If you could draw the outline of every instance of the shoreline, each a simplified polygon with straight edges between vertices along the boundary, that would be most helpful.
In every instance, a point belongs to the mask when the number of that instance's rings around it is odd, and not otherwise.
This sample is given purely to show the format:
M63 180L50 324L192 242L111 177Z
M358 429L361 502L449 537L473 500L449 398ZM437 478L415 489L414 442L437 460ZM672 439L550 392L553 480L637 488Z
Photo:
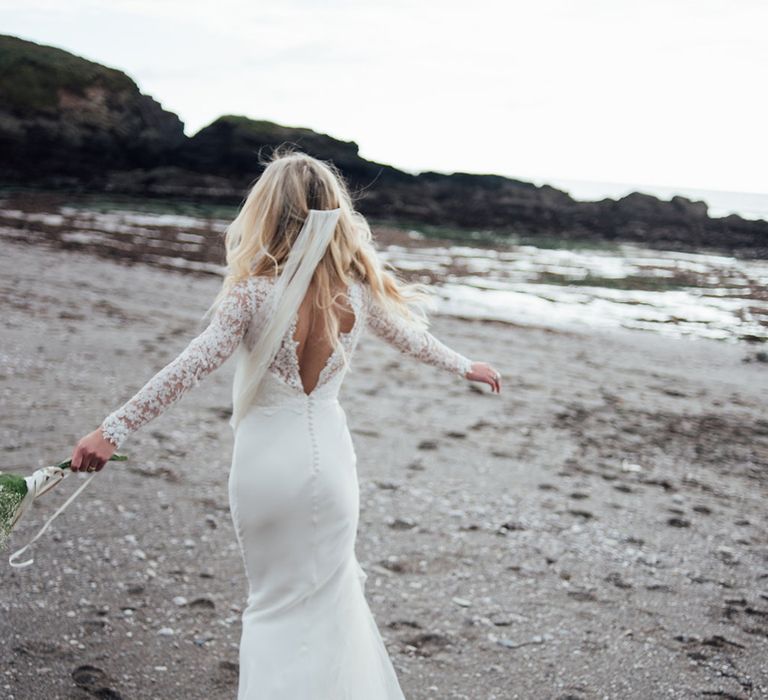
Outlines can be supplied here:
M628 244L590 247L544 247L505 243L496 249L490 240L438 239L423 231L373 226L374 243L387 264L399 269L405 279L433 284L440 300L433 311L464 318L473 316L522 324L588 331L607 326L649 329L664 335L721 337L765 343L768 338L768 267L765 262L720 255L651 249ZM166 214L77 208L33 200L25 210L0 208L0 240L14 244L40 244L48 247L90 253L128 265L142 262L157 268L220 278L225 272L223 239L227 222L183 213Z
M765 256L757 253L757 248L709 245L679 240L639 240L632 236L609 239L583 227L576 233L563 234L549 231L534 233L512 232L480 227L478 229L428 223L420 220L410 220L405 216L389 219L373 215L365 215L372 228L387 230L392 239L397 239L402 232L413 229L424 232L427 239L458 244L490 246L531 245L543 248L596 249L610 249L622 246L645 246L651 250L733 257L745 261L766 260ZM151 193L107 192L77 189L73 190L0 183L0 206L20 204L31 210L38 208L43 211L76 201L85 212L102 210L107 203L115 203L114 210L126 213L169 214L198 217L202 220L232 221L240 205L219 203L192 196L185 200L180 194L160 195ZM580 204L595 205L598 201L580 200ZM768 223L762 219L745 219L746 222ZM714 219L727 219L729 215Z

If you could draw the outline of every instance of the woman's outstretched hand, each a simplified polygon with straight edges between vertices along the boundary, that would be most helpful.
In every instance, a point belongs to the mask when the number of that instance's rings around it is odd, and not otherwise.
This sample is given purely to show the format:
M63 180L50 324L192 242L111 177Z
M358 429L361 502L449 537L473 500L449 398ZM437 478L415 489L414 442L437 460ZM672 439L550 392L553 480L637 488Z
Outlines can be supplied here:
M501 375L497 370L487 363L483 362L473 362L470 370L465 376L468 380L484 382L490 385L493 392L500 393L501 387L500 383Z
M103 436L99 428L80 439L74 449L71 460L70 471L100 471L109 460L115 452L117 448L108 440Z

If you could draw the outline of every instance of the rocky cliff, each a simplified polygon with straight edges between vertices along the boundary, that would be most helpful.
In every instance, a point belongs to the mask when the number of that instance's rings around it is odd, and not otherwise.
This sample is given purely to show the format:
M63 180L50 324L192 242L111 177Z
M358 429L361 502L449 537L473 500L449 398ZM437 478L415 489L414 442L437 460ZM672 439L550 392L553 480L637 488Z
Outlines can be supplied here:
M54 47L41 45L3 34L0 39L0 175L5 182L22 181L56 183L91 183L96 187L103 173L117 169L154 166L170 162L169 155L185 141L182 122L177 115L164 110L152 97L142 94L134 81L121 71L103 66Z
M306 128L294 128L234 115L222 116L190 138L184 135L182 121L149 96L142 94L134 81L125 74L58 49L9 36L0 36L0 183L120 192L151 196L194 198L239 203L247 187L260 172L262 159L278 144L290 144L312 155L336 163L356 194L358 208L366 215L412 225L427 224L522 235L632 242L685 249L712 248L757 257L768 257L768 222L745 220L737 216L709 218L706 204L678 196L667 202L641 192L596 202L578 202L559 189L494 175L424 173L413 175L360 157L357 144L339 140Z

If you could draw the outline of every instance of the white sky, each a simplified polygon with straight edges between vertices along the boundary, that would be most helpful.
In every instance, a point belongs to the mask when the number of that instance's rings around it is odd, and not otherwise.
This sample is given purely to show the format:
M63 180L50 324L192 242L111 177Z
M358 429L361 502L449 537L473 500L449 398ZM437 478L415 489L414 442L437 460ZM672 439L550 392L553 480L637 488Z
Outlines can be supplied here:
M318 0L184 2L180 0L50 0L0 1L0 31L58 47L126 72L141 88L182 119L190 136L220 115L230 113L306 127L359 143L361 156L409 170L492 172L530 180L564 179L638 183L749 192L768 192L768 89L768 2L764 0L477 0L370 1Z

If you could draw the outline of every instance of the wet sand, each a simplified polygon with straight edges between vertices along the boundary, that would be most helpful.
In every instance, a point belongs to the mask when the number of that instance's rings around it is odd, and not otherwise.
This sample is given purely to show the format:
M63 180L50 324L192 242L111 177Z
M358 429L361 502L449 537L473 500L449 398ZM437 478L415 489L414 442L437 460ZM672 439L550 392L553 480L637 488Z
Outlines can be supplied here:
M639 330L608 329L585 334L434 316L434 335L473 359L495 363L504 376L501 396L399 354L368 333L363 336L341 394L358 454L361 500L357 555L368 575L367 595L408 699L760 698L768 696L768 417L765 402L768 366L757 359L760 346L703 339L674 339ZM234 362L228 362L161 416L135 433L120 450L130 461L109 465L34 547L35 565L20 571L0 563L0 697L17 700L59 698L234 698L245 579L228 512L226 484L233 435L227 423ZM2 307L2 470L23 472L70 457L74 444L185 347L218 287L217 278L8 240L0 257L0 303ZM33 509L10 543L20 547L86 475L69 478Z

